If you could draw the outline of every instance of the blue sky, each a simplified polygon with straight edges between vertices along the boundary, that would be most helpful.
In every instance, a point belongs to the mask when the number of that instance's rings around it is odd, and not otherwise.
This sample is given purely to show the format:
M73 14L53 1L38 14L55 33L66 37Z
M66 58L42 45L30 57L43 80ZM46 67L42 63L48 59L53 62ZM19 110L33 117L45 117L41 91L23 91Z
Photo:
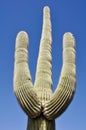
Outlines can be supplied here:
M27 117L21 109L19 105L18 104L13 92L13 78L14 60L15 40L16 36L19 31L24 30L29 34L30 43L29 50L29 64L33 82L34 82L35 76L36 67L38 52L40 41L42 26L42 16L43 16L42 12L44 6L47 5L50 7L51 11L52 32L53 40L52 46L53 66L52 71L53 69L53 89L54 91L58 82L59 76L61 70L62 62L62 37L65 32L71 32L74 34L76 41L76 48L77 54L76 52L77 60L76 58L77 68L77 86L75 95L74 99L64 114L58 118L56 120L56 130L85 130L86 128L86 73L86 62L85 58L86 54L86 1L84 0L64 0L66 1L60 0L14 0L16 1L8 0L0 0L0 130L26 130L27 122Z

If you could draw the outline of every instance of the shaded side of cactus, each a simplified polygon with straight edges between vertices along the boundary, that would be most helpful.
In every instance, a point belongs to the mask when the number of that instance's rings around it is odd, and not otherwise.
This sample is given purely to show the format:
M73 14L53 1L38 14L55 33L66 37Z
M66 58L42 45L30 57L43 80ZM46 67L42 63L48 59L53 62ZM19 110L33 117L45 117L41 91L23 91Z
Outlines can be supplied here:
M66 109L69 105L73 98L75 90L76 82L76 69L75 44L75 40L73 35L69 32L64 34L63 39L63 64L59 81L58 85L54 93L52 93L52 33L50 17L50 11L49 7L45 6L43 12L43 26L41 39L40 44L39 54L37 63L36 76L34 85L33 85L28 64L28 36L26 32L22 31L18 33L16 40L15 55L14 74L14 92L19 103L24 112L26 113L28 117L28 121L27 130L55 130L55 118L61 115Z

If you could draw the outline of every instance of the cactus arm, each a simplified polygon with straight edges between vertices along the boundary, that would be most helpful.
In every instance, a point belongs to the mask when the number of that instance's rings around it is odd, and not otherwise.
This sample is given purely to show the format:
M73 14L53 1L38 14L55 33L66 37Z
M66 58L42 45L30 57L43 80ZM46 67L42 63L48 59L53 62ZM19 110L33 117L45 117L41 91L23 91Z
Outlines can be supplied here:
M36 87L41 86L39 87L44 86L45 86L46 83L46 88L50 88L49 87L51 88L52 84L52 77L51 79L52 73L52 64L51 49L52 40L51 31L51 26L50 15L50 11L49 7L45 6L47 7L44 7L43 14L43 26L41 39L40 43L40 47L38 59L36 73L36 77L34 86Z
M28 66L28 49L27 51L28 47L28 36L26 32L22 31L18 33L16 40L16 45L15 58L14 73L14 92L16 96L18 101L22 108L26 113L26 114L30 116L29 117L33 118L38 116L40 114L41 110L41 104L39 100L38 99L36 92L34 90L33 85L32 83L30 74Z
M51 120L61 115L66 109L69 105L73 97L75 91L76 81L76 72L75 55L75 41L73 35L70 33L65 33L63 39L63 65L60 78L57 88L50 100L45 103L44 110L43 112L45 117L50 120Z

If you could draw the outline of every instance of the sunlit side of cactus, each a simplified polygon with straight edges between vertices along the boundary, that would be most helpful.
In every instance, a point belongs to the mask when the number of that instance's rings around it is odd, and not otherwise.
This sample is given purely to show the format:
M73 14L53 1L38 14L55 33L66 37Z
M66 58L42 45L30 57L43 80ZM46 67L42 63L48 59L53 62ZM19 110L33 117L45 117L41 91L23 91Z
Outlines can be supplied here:
M32 82L28 64L28 36L26 32L22 31L18 33L16 40L15 55L14 74L14 91L17 99L20 105L28 117L29 122L28 120L27 130L55 130L55 118L61 115L66 109L69 105L74 95L76 83L76 65L75 60L76 62L75 51L75 40L73 35L69 32L64 34L63 39L63 64L61 72L61 74L58 85L54 93L52 93L52 33L50 17L50 10L48 6L44 7L43 24L42 34L40 44L39 54L38 59L36 72L36 76L34 86Z

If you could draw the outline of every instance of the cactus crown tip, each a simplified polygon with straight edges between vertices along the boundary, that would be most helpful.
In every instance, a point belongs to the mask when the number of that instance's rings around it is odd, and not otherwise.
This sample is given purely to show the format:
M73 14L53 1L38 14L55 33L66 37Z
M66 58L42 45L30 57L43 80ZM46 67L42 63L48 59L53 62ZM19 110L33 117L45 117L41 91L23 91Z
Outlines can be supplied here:
M27 33L24 31L19 31L19 34L18 32L17 37L27 36Z
M29 39L28 36L28 35L25 31L21 31L17 34L16 41L16 46L17 48L21 47L26 46L25 48L27 48Z
M69 37L73 37L73 34L71 32L67 32L62 36L66 37L65 36Z
M50 10L49 6L45 6L43 10L45 14L45 12L50 12Z

